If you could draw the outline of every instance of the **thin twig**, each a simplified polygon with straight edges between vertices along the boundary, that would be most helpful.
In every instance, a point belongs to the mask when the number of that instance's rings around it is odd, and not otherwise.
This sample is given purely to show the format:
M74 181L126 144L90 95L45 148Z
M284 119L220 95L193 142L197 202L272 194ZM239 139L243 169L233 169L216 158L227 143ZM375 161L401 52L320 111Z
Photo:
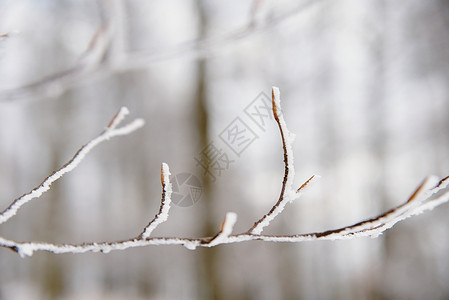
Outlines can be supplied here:
M49 176L38 186L28 193L23 195L12 202L10 206L0 213L0 224L4 223L14 216L21 207L33 199L38 198L44 193L50 189L52 183L61 178L62 176L76 168L79 164L92 149L101 143L116 136L126 135L140 128L144 125L143 119L136 119L130 123L120 128L116 128L119 124L130 111L125 107L122 107L110 122L108 127L98 136L80 148L72 158L62 167L58 170L54 172Z
M427 177L406 202L376 217L348 226L331 230L293 235L261 235L263 228L269 225L271 220L281 213L287 203L299 197L317 176L312 176L296 191L292 189L294 173L293 164L293 154L291 150L292 135L288 130L281 112L279 92L277 88L273 88L273 112L281 133L284 155L285 172L279 199L267 215L263 217L247 232L231 235L238 216L231 212L227 213L220 230L215 236L199 238L151 237L151 234L157 226L167 220L170 207L172 187L169 178L170 173L168 165L163 163L161 169L162 197L159 211L138 237L122 241L110 242L74 244L59 244L36 242L18 242L0 237L0 247L8 248L16 252L21 256L30 256L37 251L48 251L56 254L65 253L74 253L97 252L107 253L113 250L122 250L134 247L140 247L154 245L181 245L192 250L198 247L212 247L222 244L228 244L256 240L271 242L300 242L320 240L345 240L368 236L376 237L399 222L409 217L423 213L449 201L449 177L439 180L434 176ZM116 128L128 112L127 108L122 108L114 117L101 135L81 148L65 166L50 176L38 187L31 192L15 200L0 216L0 220L6 221L14 215L22 205L34 198L38 197L49 188L50 184L74 168L91 149L102 141L114 136L128 134L143 125L143 120L137 120L121 128Z
M73 65L65 69L50 75L41 78L33 82L15 88L0 90L0 101L5 102L31 98L55 97L60 95L77 83L88 78L92 75L106 69L107 60L105 60L106 55L110 47L113 33L111 32L112 27L108 20L110 19L104 19L87 44L86 49L81 53L79 57ZM106 5L108 1L101 1Z
M320 177L317 175L312 175L311 177L298 188L296 192L297 194L301 193L308 187L318 178Z
M3 33L5 34L0 34L0 41L1 41L9 37L11 35L8 33Z
M102 24L90 40L85 50L74 65L64 70L16 88L0 90L0 102L13 101L21 99L51 97L59 96L67 90L80 82L90 79L94 76L107 76L113 73L118 73L145 68L153 63L180 57L182 55L188 55L205 56L212 52L264 30L270 29L323 1L319 0L308 0L275 16L269 16L264 20L255 24L251 23L240 28L219 36L189 41L173 48L161 50L157 52L151 51L120 53L120 57L108 60L103 59L110 48L112 38L112 24Z
M281 134L284 157L284 167L285 167L283 180L279 199L275 205L271 209L268 214L265 215L260 219L247 231L252 234L260 234L263 230L264 227L268 226L273 219L283 211L287 203L292 201L299 196L299 191L308 185L308 183L315 177L313 176L307 181L295 192L292 187L295 173L294 170L294 163L292 149L292 145L294 138L294 134L290 133L286 125L282 112L280 102L280 90L276 87L272 87L272 108L274 117L278 125Z
M228 212L225 217L225 218L222 223L221 228L218 234L211 239L205 243L208 247L212 247L223 243L226 242L231 234L234 226L237 220L237 216L238 215L233 212Z
M0 237L0 246L8 248L18 253L22 256L30 256L36 251L45 251L57 254L68 253L75 253L98 252L107 253L113 250L124 250L129 248L150 246L171 245L181 245L192 250L198 247L207 247L216 246L220 244L229 244L255 240L259 240L269 242L291 242L293 243L320 240L348 240L367 236L376 237L397 223L418 212L417 210L406 211L398 216L395 212L403 208L409 201L389 211L374 218L349 226L327 231L293 235L263 235L247 233L232 235L217 241L220 233L214 238L188 238L166 237L155 237L144 239L132 239L123 241L95 243L71 244L58 244L34 242L26 242L22 243L9 240ZM420 207L419 213L432 209L437 206L449 201L449 191L446 191L436 199L430 200L425 203L433 203L437 201L438 205L424 205ZM433 180L430 181L426 180L426 186L420 186L423 196L436 193L444 185L443 189L447 188L449 182L446 178L444 184L430 189L425 189ZM233 219L232 215L230 222L225 226L232 231ZM220 236L226 236L224 233ZM221 232L225 232L222 228Z
M164 162L161 167L161 176L162 192L161 203L159 211L155 216L153 220L146 226L144 230L139 236L140 239L145 239L149 238L154 229L160 224L164 222L168 219L169 209L170 211L171 200L172 186L169 179L170 173L168 165Z

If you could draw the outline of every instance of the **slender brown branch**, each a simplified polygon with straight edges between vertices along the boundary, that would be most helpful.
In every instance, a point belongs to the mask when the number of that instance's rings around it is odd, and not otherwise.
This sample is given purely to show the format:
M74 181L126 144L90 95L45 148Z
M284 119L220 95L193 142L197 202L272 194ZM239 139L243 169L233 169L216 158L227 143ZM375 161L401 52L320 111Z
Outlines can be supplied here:
M146 226L143 232L139 235L139 239L145 239L149 238L153 230L160 224L164 222L168 219L168 214L170 209L171 201L172 186L169 179L170 173L169 168L167 164L163 163L161 167L161 176L162 192L161 203L159 211L155 216L153 220Z
M0 224L4 223L14 216L21 207L33 199L38 198L44 193L50 189L52 183L61 178L62 176L76 168L79 164L92 149L101 143L113 137L117 136L126 135L138 129L144 125L144 121L141 119L137 119L130 123L120 128L116 128L129 112L129 111L126 107L122 107L109 124L113 124L115 126L109 126L98 136L81 147L70 160L59 169L43 180L43 182L31 191L14 200L4 211L0 213Z
M294 139L294 135L289 132L282 113L280 101L280 90L276 87L272 87L272 108L273 114L280 131L282 142L284 162L284 174L279 199L269 212L256 222L248 231L248 233L255 234L260 234L263 230L264 227L268 226L273 219L282 212L288 202L290 202L297 198L300 190L308 185L311 180L315 177L313 176L307 181L295 192L292 187L295 172L294 171L292 147L291 145Z
M152 233L157 226L168 219L171 201L172 186L169 179L170 173L168 165L163 162L161 169L162 196L159 211L137 238L112 242L73 244L59 244L36 242L18 242L0 237L0 246L15 251L21 256L30 256L36 251L48 251L56 254L65 253L74 253L97 252L107 253L113 250L122 250L134 247L140 247L154 245L181 245L192 250L198 247L212 247L222 244L236 243L255 240L260 240L270 242L300 242L320 240L344 240L368 236L376 237L399 222L409 217L423 213L449 201L449 176L441 180L434 176L427 177L406 202L376 217L355 224L332 230L293 235L284 235L278 236L261 234L264 227L268 226L273 219L282 212L287 203L299 197L306 188L315 180L316 176L311 177L296 190L292 189L294 173L291 145L294 137L288 130L281 112L279 92L277 88L273 88L273 112L281 134L284 153L285 172L279 199L267 215L258 220L248 232L231 235L237 219L237 214L228 212L218 233L212 237L194 238L162 237L151 237ZM0 224L7 221L26 203L32 199L38 197L50 188L51 183L75 168L90 150L101 142L114 136L128 134L143 125L143 120L137 120L120 128L116 127L121 123L128 112L127 108L122 108L112 119L102 134L82 147L69 162L60 169L45 179L42 184L29 193L15 200L5 211L0 214Z
M287 9L282 13L274 16L270 15L266 19L256 23L250 23L237 29L219 36L209 37L198 40L193 40L169 49L164 49L156 52L152 51L146 51L122 53L120 59L105 60L105 55L108 51L113 38L112 24L104 22L94 34L78 60L73 66L28 84L13 89L0 90L0 102L13 101L21 99L51 97L60 95L67 90L80 82L96 77L145 68L153 63L176 58L186 55L207 56L211 51L219 50L226 46L262 31L278 25L323 1L320 0L310 0L300 3L295 7ZM115 19L110 17L106 20Z
M297 193L298 193L306 188L316 177L316 175L313 175L305 182L297 189Z
M26 99L34 97L42 97L49 96L53 97L58 96L77 83L88 78L95 73L99 73L105 70L107 62L105 56L109 49L112 37L111 24L104 22L97 29L88 43L85 50L81 53L79 57L73 65L63 70L41 78L33 82L15 88L0 90L0 101L13 101L21 99ZM104 3L108 3L106 0Z
M3 33L5 34L0 34L0 41L9 37L11 35L8 33Z
M367 236L376 237L394 225L410 216L435 208L431 206L422 206L425 210L405 206L410 202L408 201L389 211L374 218L348 226L332 230L293 235L270 235L252 234L247 232L234 235L226 234L231 231L235 221L234 217L227 215L220 231L214 238L207 237L203 238L152 237L145 239L134 239L112 242L73 244L57 244L34 242L17 242L5 239L0 237L0 246L10 249L18 253L22 256L30 256L36 251L45 251L57 254L66 253L75 253L98 252L107 253L113 250L124 250L129 248L138 247L168 245L181 245L192 250L198 247L209 247L216 246L220 244L227 244L258 240L269 242L294 242L292 243L320 240L345 240L358 238ZM440 205L449 201L449 190L445 190L449 184L449 180L445 179L443 183L432 188L428 189L435 181L436 177L430 177L418 188L419 192L419 197L413 197L413 201L431 203L436 200ZM436 199L429 199L428 196L436 193L442 190L446 191Z

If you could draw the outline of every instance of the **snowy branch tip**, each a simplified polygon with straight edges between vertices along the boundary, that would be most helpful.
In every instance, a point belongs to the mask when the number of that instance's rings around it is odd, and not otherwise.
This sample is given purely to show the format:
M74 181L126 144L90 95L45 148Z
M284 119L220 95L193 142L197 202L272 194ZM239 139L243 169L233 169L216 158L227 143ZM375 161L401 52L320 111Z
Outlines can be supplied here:
M162 197L159 212L155 216L153 220L146 226L144 230L139 237L139 238L144 240L149 238L151 234L157 226L164 222L168 220L169 212L171 206L171 202L172 186L169 178L171 174L169 170L169 166L165 163L162 163L161 168Z

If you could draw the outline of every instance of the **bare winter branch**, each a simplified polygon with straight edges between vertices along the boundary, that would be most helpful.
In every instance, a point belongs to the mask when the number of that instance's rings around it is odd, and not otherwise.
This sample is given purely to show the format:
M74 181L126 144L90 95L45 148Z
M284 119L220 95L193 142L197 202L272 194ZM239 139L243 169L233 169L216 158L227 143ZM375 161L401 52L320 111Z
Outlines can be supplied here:
M96 77L145 68L152 63L175 58L185 55L192 55L198 57L205 56L209 53L260 32L281 24L299 13L321 2L320 0L312 0L303 2L292 8L287 9L278 15L270 15L257 23L250 20L249 24L227 33L221 35L187 42L173 48L161 50L157 52L151 51L120 53L120 57L105 59L106 54L110 54L111 43L115 37L116 25L111 23L118 18L109 16L97 30L75 64L69 68L40 79L34 82L15 88L0 91L0 101L11 101L35 97L40 98L49 96L56 97L80 82ZM119 13L109 1L101 1L106 8L111 14Z
M5 34L0 34L0 41L1 41L9 37L10 34L8 33L3 33Z
M168 214L170 209L171 201L172 186L169 179L170 173L168 165L164 162L161 167L161 181L163 190L162 195L161 205L158 213L150 223L145 228L143 232L139 237L142 239L146 239L149 238L153 230L160 224L164 222L168 219Z
M264 227L268 226L273 219L282 212L288 202L290 202L297 198L297 193L292 188L294 176L294 166L293 155L291 146L295 137L287 128L285 121L281 112L280 97L280 92L278 88L274 87L272 89L272 104L274 117L278 125L281 135L284 154L284 167L285 165L284 176L280 196L278 201L268 214L264 215L261 219L257 221L249 231L252 234L260 234ZM313 177L303 184L305 187L307 184Z
M61 168L49 176L38 186L28 193L14 200L11 205L0 214L0 224L1 224L7 221L16 214L19 209L25 204L33 199L38 198L45 192L49 190L52 183L61 178L62 176L76 168L79 164L92 149L101 143L113 137L117 136L126 135L136 130L144 125L144 121L141 119L137 119L122 127L116 128L129 112L129 111L126 107L122 107L109 124L110 124L100 135L80 148L70 161L69 161Z
M368 236L376 237L406 218L423 213L449 201L449 176L441 180L434 176L427 177L406 202L378 216L349 226L321 232L278 236L261 234L264 228L283 211L287 203L299 197L303 192L317 177L312 176L296 190L292 188L294 179L293 156L291 145L295 137L288 130L281 111L279 90L273 86L273 113L280 130L284 152L284 177L281 188L279 199L267 214L260 219L246 232L232 235L233 228L237 220L237 215L231 211L227 213L219 232L214 237L192 238L164 237L151 237L152 232L162 223L168 219L171 201L172 186L169 179L170 173L168 165L163 163L161 169L162 197L159 211L138 237L126 240L113 242L98 242L78 244L59 244L36 242L18 242L0 237L0 247L8 248L16 252L21 256L30 256L37 251L46 251L58 254L62 253L109 252L113 250L123 250L128 248L155 245L181 245L192 250L198 247L212 247L222 244L227 244L255 240L260 240L270 242L300 242L320 240L338 240L351 239ZM45 179L42 184L29 193L15 200L0 216L0 225L16 214L20 207L32 199L38 197L50 188L50 184L66 173L74 169L89 151L101 142L114 136L127 134L135 130L143 125L143 121L139 119L121 128L117 128L129 110L123 107L113 118L102 134L82 147L69 162L60 169Z
M26 99L34 97L58 96L71 87L81 81L96 73L103 71L107 62L105 58L109 50L112 39L112 25L109 18L104 20L97 29L88 43L85 50L83 51L73 65L65 69L50 75L41 78L35 81L16 88L0 90L0 101L12 101L20 99ZM101 1L102 4L108 6L109 1Z

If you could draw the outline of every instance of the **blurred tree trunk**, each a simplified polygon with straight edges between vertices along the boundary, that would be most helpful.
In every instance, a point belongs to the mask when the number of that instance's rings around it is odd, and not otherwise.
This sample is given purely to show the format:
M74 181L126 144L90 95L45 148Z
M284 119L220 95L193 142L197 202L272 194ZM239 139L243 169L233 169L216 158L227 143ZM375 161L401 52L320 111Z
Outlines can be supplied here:
M72 119L70 116L69 98L73 96L70 91L60 103L54 107L52 124L40 129L40 133L45 143L50 149L51 157L48 174L50 174L61 167L66 159L65 144L63 134L68 131L67 127L71 126L66 121ZM51 190L48 194L49 199L41 204L45 207L41 225L35 230L38 230L37 236L41 236L43 240L58 242L62 240L66 241L64 237L66 230L65 221L69 213L66 209L63 199L68 198L62 186L63 182L58 182L53 184ZM44 295L49 299L58 299L65 293L66 287L66 279L64 271L64 263L65 259L62 257L56 257L50 253L44 253L40 260L38 259L35 267L39 269L36 273L41 274L40 279L40 284ZM56 129L48 131L48 127ZM53 127L53 124L59 125Z
M200 277L198 285L200 299L224 299L222 291L219 273L219 247L205 248L198 249L200 261L198 265L200 269L198 273ZM197 75L196 99L197 113L197 126L200 139L200 151L205 148L210 143L209 130L209 117L207 95L207 65L206 58L202 58L198 60ZM215 221L213 206L214 193L210 175L206 172L202 172L201 179L203 186L203 194L202 201L203 211L201 214L203 223L201 236L213 236L216 232L217 225ZM207 29L207 13L205 10L205 6L202 0L197 0L199 23L198 31L200 39L205 37ZM207 170L211 169L210 161L206 160L205 162Z
M386 78L386 71L388 67L386 61L388 49L389 22L388 17L387 1L378 1L373 5L371 18L372 26L374 35L369 48L369 58L373 67L368 78L370 86L368 87L369 95L366 115L370 116L367 127L369 131L368 135L370 148L373 152L377 168L373 168L374 173L370 176L373 181L369 186L368 195L372 195L374 204L369 204L376 211L387 211L389 208L389 202L387 190L388 177L387 166L387 149L388 135L387 120L388 104L387 100L388 94L388 82ZM384 268L385 262L389 261L392 234L390 233L383 236L380 242L379 253L375 253L375 250L371 250L373 258L378 258L376 263L379 267L373 272L377 272L377 276L385 272ZM377 281L377 284L365 286L365 292L368 299L375 299L383 296L383 292L379 289L381 281ZM382 280L378 276L377 280Z
M40 267L42 275L41 280L42 289L45 295L50 299L56 299L63 295L65 287L64 284L64 275L62 261L63 258L57 258L53 255L47 252L42 259ZM40 229L44 232L45 240L54 240L62 234L61 221L65 213L63 210L61 201L64 197L64 195L59 184L52 185L52 187L47 211L44 220L43 229ZM51 169L56 170L60 167L61 157L60 152L61 148L54 144L49 143L54 149L52 154Z
M48 172L44 173L49 175L63 165L70 152L66 151L66 143L67 139L64 135L71 126L71 111L70 100L77 96L74 92L70 91L61 96L61 101L56 105L49 107L44 105L39 107L37 111L32 112L31 118L37 118L36 124L39 124L37 131L46 146L49 148L50 158ZM64 236L66 231L65 221L69 213L65 208L65 204L63 200L68 197L61 181L52 185L51 190L46 196L48 199L40 204L45 207L40 222L40 226L35 228L36 232L35 236L39 236L46 241L59 242L63 241L68 242ZM62 257L56 257L50 253L43 253L41 259L37 259L34 267L38 269L33 274L40 274L38 281L45 296L48 299L59 299L66 291L66 276L64 263L66 260ZM66 49L61 45L57 31L48 36L50 41L53 45L52 50L55 61L64 59ZM60 12L66 8L65 3L58 3L55 9ZM52 111L52 119L45 120L48 108ZM44 63L38 66L45 70L46 66Z

